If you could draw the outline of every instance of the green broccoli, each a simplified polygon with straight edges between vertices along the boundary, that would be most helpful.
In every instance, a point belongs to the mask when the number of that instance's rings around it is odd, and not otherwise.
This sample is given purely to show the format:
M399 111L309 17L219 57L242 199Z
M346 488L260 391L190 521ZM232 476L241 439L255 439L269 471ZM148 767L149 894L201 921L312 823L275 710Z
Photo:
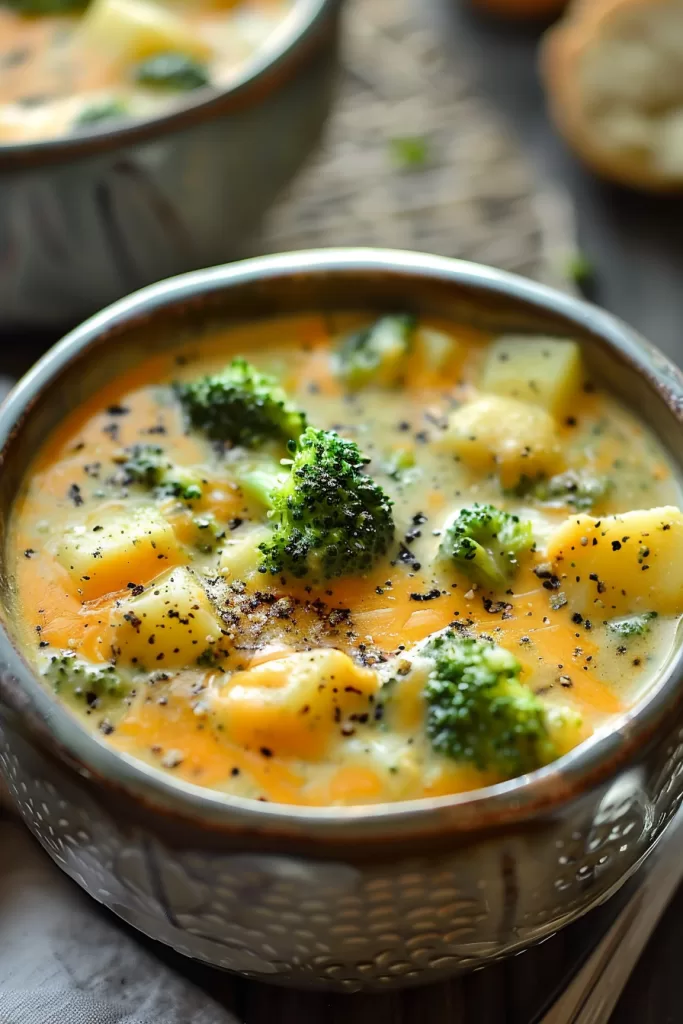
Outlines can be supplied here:
M118 701L130 693L131 685L124 681L114 666L110 664L94 665L80 659L72 651L52 656L43 673L44 677L52 686L56 693L83 701L92 709L101 708L107 704Z
M657 618L657 612L647 612L642 614L618 619L614 619L607 622L608 629L622 638L627 638L646 635L650 630L650 624L653 619Z
M137 483L149 489L153 489L159 497L177 497L186 500L193 500L201 498L202 494L201 482L192 471L175 465L169 459L162 447L148 444L137 444L126 450L126 459L122 464L126 484Z
M427 704L426 731L433 747L438 753L454 759L473 763L481 770L493 770L503 778L511 778L534 770L559 756L550 729L545 707L531 689L520 682L521 665L509 651L491 642L460 635L448 630L430 640L421 653L433 662L423 693Z
M391 479L398 483L402 483L411 482L416 476L416 457L413 449L402 448L391 452L384 461L381 466L382 471Z
M354 442L342 438L335 433L309 428L301 435L298 444L290 441L290 451L293 457L289 473L275 482L269 497L273 536L259 545L262 558L260 572L275 574L285 573L299 578L309 575L327 578L367 572L378 558L386 554L393 539L395 528L391 509L392 503L380 486L362 471L368 461Z
M288 477L291 460L285 460L285 465L272 458L263 458L253 461L241 460L230 467L235 480L246 498L268 509L272 507L271 494Z
M268 440L295 441L306 427L306 415L294 407L276 379L259 371L242 358L235 358L222 372L185 383L176 384L175 389L193 426L203 431L212 439L246 447L255 447Z
M440 556L450 561L465 575L484 586L493 589L506 586L518 568L519 556L534 549L532 523L490 505L475 504L469 508L462 509L445 531L439 549Z
M159 53L147 59L138 65L135 71L135 79L138 84L150 87L181 92L189 91L209 85L211 80L207 69L205 65L184 54L177 52Z
M74 121L74 127L87 127L105 121L126 116L127 112L125 105L121 100L112 98L113 99L102 99L83 108Z
M412 315L402 314L383 317L374 323L343 338L336 350L334 358L336 372L348 388L356 389L373 384L386 387L394 387L399 385L404 374L406 360L412 348L417 321Z
M577 511L590 511L604 499L614 485L608 478L595 476L583 470L569 470L561 474L548 478L542 477L533 479L523 475L519 482L510 493L518 498L531 498L545 505L554 506L568 506Z

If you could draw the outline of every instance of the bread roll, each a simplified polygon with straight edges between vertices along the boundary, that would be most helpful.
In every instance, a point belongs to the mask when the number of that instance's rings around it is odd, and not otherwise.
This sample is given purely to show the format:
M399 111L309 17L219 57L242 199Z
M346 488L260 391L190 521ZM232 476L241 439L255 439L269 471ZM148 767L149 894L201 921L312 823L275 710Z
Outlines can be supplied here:
M581 158L600 175L631 186L652 190L673 190L683 187L683 0L575 0L563 20L546 34L542 49L542 72L547 88L551 113L561 133Z

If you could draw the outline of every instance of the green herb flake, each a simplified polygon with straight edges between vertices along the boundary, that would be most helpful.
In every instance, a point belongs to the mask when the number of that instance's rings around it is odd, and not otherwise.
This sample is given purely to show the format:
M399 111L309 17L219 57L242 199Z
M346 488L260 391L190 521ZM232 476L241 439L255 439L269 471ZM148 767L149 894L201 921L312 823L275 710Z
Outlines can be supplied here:
M607 622L607 627L610 631L623 638L627 638L646 635L650 629L650 622L657 617L657 612L648 612L644 614L612 620Z
M390 145L392 160L397 167L404 170L410 170L424 167L428 163L429 155L429 144L424 136L405 136L403 137L396 137L390 140Z

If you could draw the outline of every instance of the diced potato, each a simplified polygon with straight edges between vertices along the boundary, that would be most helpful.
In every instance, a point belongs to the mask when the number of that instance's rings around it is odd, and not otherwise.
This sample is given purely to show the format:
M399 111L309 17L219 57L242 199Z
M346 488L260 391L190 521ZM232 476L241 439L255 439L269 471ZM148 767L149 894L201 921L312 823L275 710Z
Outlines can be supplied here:
M519 337L510 335L499 338L489 349L481 380L481 390L539 405L556 416L561 416L568 411L573 398L582 384L583 374L580 345L573 341L547 338Z
M598 519L585 515L571 517L551 536L547 551L573 610L589 618L606 618L643 612L666 614L683 614L683 514L674 506L643 511L634 511Z
M128 583L145 584L179 560L179 550L173 529L154 507L138 506L133 508L114 508L90 514L86 521L67 530L55 548L56 558L69 571L85 601L127 588Z
M505 488L513 487L524 476L531 478L556 472L562 466L561 450L554 419L549 413L537 406L506 397L484 396L462 406L451 414L444 441L461 459L464 464L476 471L487 473L496 472Z
M445 332L427 327L420 327L417 333L416 346L420 354L425 368L430 372L436 373L447 368L449 363L460 355L460 346L457 340Z
M190 23L171 10L150 0L94 0L82 20L80 30L87 45L113 59L134 62L166 52L175 52L200 59L210 57L211 50L207 43L193 29Z
M351 714L363 715L372 713L370 698L380 687L376 672L359 666L347 655L335 649L318 649L294 654L267 662L247 671L236 673L214 697L212 711L230 741L255 751L266 750L275 757L292 757L315 762L323 757Z
M205 592L194 575L185 567L172 570L146 588L142 594L119 601L111 612L111 623L114 638L113 643L117 657L121 662L148 670L191 666L209 649L213 649L222 636L221 625Z
M270 536L272 531L265 527L247 529L242 528L234 535L229 535L224 542L220 562L220 568L223 575L232 579L246 580L258 571L259 557L258 545Z

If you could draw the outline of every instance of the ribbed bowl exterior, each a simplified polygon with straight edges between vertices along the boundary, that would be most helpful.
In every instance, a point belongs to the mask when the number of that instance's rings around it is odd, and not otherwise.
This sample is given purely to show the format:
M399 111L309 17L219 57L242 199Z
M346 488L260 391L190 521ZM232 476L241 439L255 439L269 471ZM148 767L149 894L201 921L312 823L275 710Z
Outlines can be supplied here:
M97 784L51 765L38 749L5 724L0 731L0 768L16 805L29 828L58 865L96 899L139 930L190 957L264 981L302 987L352 991L377 990L438 980L500 959L550 935L611 895L629 876L652 847L680 801L682 792L683 733L677 732L660 752L528 827L511 828L498 835L480 837L441 853L417 848L408 856L371 861L256 853L247 845L226 851L206 850L201 827L187 832L182 842L169 842L152 814L145 825L109 811Z

